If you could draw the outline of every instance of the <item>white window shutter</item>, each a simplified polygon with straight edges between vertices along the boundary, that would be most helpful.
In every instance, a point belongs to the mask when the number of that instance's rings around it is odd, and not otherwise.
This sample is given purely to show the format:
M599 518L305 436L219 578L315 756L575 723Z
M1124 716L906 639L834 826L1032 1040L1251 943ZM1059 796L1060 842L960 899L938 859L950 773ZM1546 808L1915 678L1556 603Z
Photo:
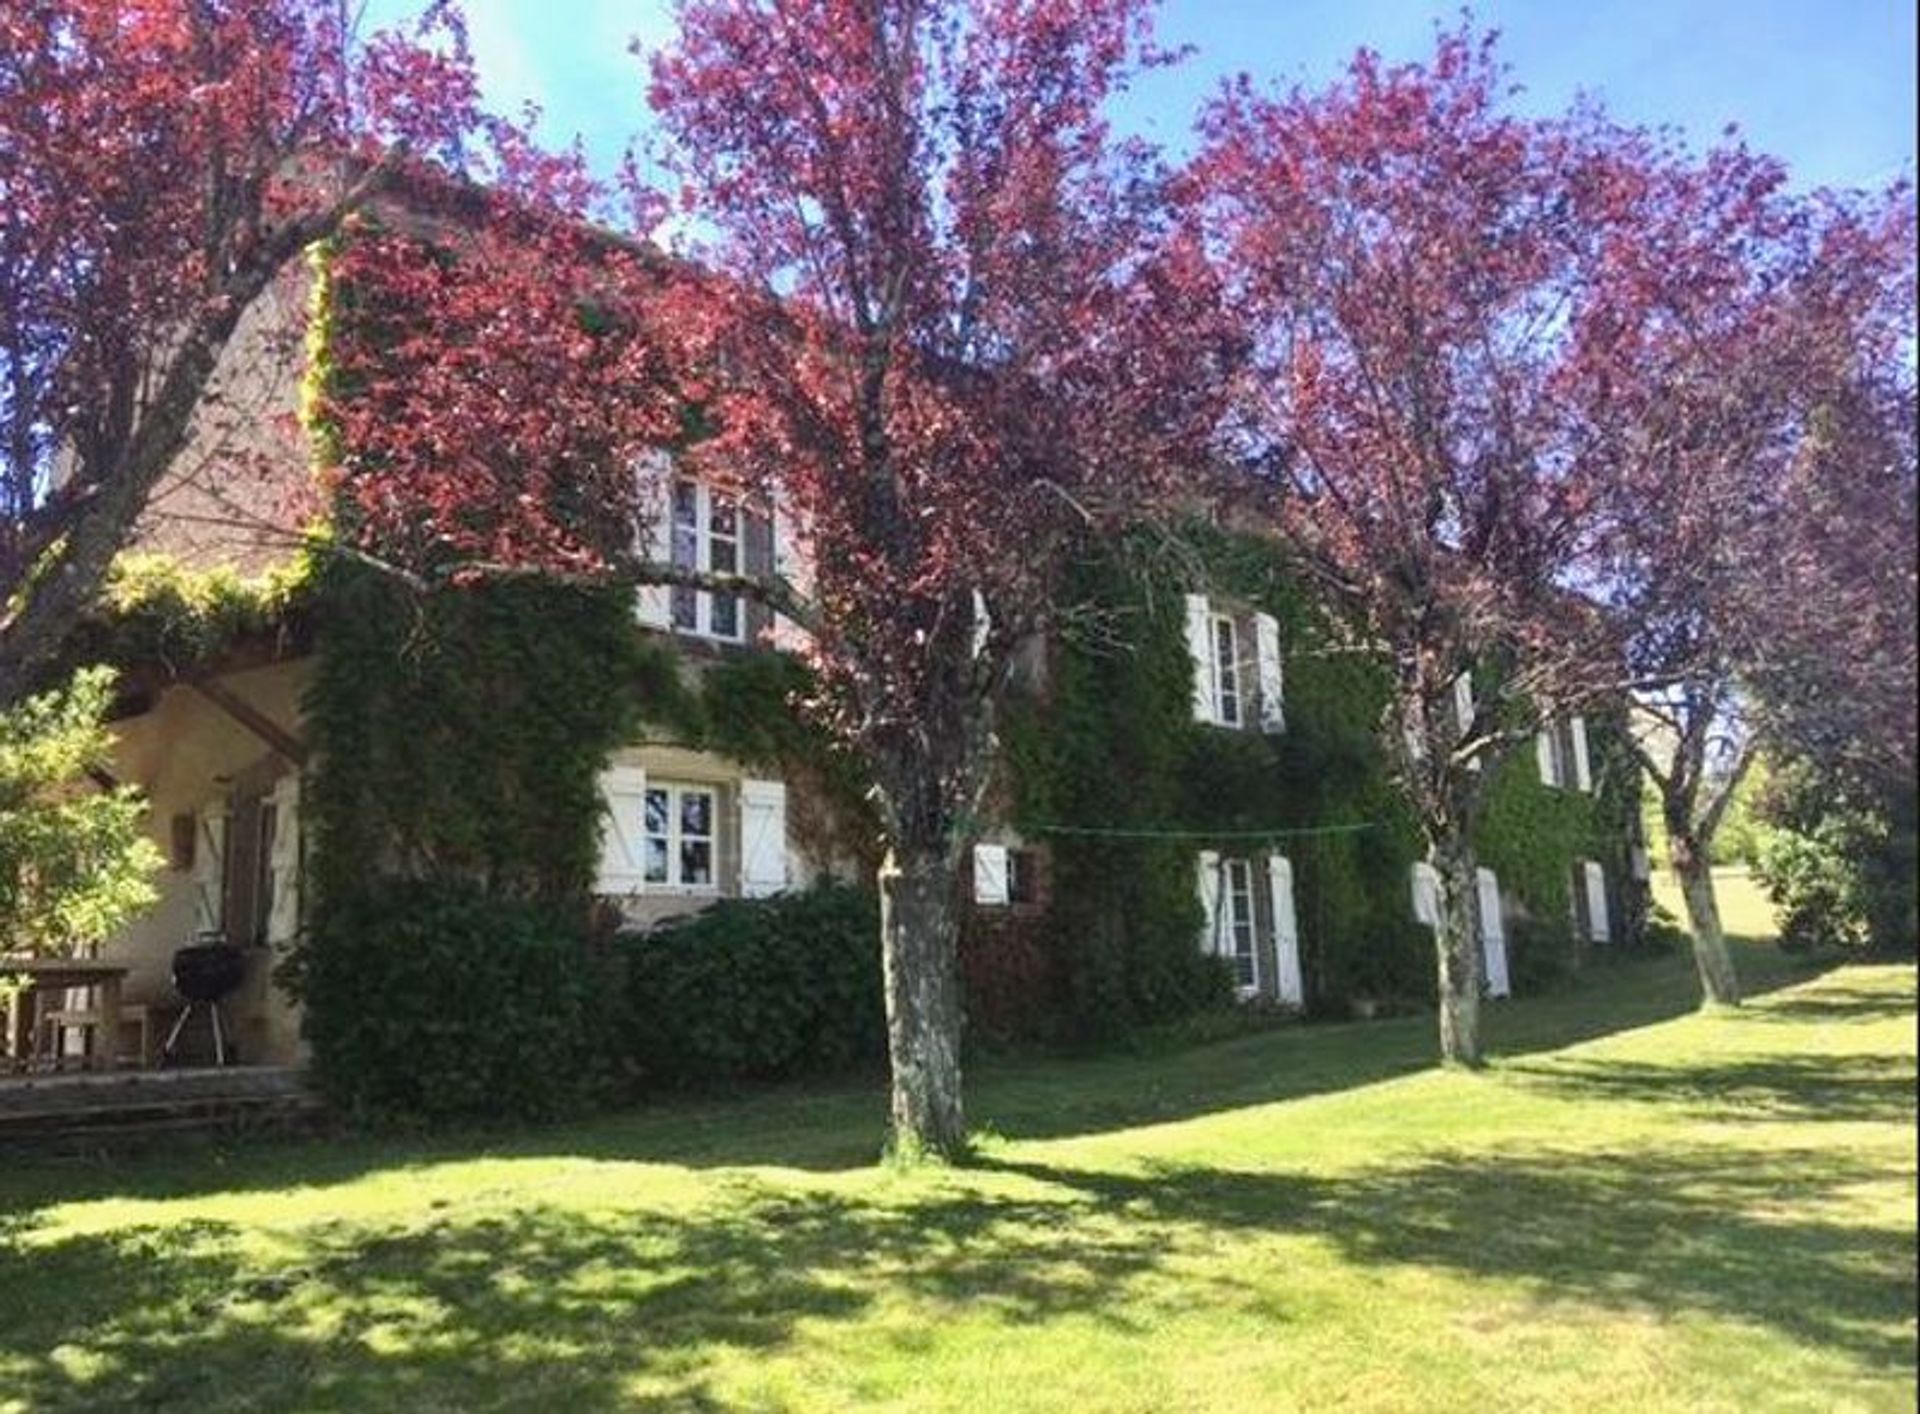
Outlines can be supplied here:
M1273 616L1258 612L1253 618L1259 697L1259 718L1262 732L1271 734L1285 732L1283 664L1277 620Z
M1558 786L1562 783L1559 778L1552 731L1543 728L1536 736L1536 748L1541 782L1549 786Z
M1636 845L1631 848L1629 859L1629 866L1631 877L1638 882L1647 882L1651 876L1649 852L1642 846Z
M225 800L219 800L202 807L198 814L197 835L192 874L195 904L195 930L200 933L218 933L224 927L224 863L226 847L227 808Z
M267 923L267 938L270 943L290 942L297 935L300 915L301 859L300 777L296 772L280 778L270 798L274 812L274 836L268 865L273 880L271 910Z
M1454 707L1458 734L1463 741L1472 730L1476 713L1476 708L1471 671L1465 671L1458 675L1453 682ZM1477 754L1468 761L1469 768L1476 771L1482 769L1481 757Z
M1585 886L1589 940L1596 943L1611 942L1610 922L1604 869L1596 861L1583 861L1582 869Z
M974 881L974 901L981 906L1005 906L1010 902L1008 851L1005 846L990 844L975 844L973 851Z
M992 621L985 596L978 588L971 590L972 620L971 657L977 660L985 650L992 632Z
M763 780L743 780L739 792L741 852L741 894L746 897L765 897L784 891L788 885L788 858L786 812L786 786L783 782Z
M621 895L640 891L644 882L646 772L638 767L614 767L600 774L599 783L603 806L600 858L593 892L603 895Z
M636 495L635 556L643 563L663 564L670 560L672 462L664 451L654 451L641 458L635 467ZM642 625L663 629L670 627L670 586L644 583L636 591L636 618Z
M1267 861L1276 961L1276 990L1278 1000L1287 1005L1300 1006L1304 1004L1304 991L1300 960L1298 928L1294 894L1293 874L1289 860L1281 854L1271 854Z
M1570 735L1573 755L1574 783L1579 791L1591 793L1593 786L1587 736L1583 717L1576 715L1570 719Z
M1437 929L1441 923L1440 892L1440 875L1430 863L1418 861L1412 866L1411 877L1412 910L1415 918L1424 925Z
M1193 717L1196 721L1214 723L1219 719L1217 713L1211 615L1207 596L1188 593L1185 597L1185 622L1187 642L1193 667L1192 700Z
M1220 855L1217 851L1203 850L1197 854L1197 888L1204 919L1200 942L1202 952L1211 955L1221 953L1220 928L1220 905L1222 900L1223 878Z
M1497 877L1491 869L1482 867L1476 870L1477 891L1486 991L1490 997L1507 997L1511 990L1502 903Z

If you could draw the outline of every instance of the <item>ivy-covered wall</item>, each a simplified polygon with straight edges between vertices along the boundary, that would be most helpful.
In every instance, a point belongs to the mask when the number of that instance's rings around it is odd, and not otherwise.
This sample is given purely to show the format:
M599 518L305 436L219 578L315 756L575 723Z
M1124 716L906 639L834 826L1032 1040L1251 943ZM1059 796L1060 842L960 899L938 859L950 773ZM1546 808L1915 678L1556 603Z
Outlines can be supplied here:
M1200 956L1194 856L1203 847L1231 856L1279 851L1291 860L1309 1009L1339 1012L1355 998L1425 1002L1434 989L1431 933L1411 917L1410 872L1420 846L1375 736L1389 687L1377 664L1338 645L1276 548L1260 540L1196 531L1210 594L1279 620L1285 664L1286 731L1272 735L1196 723L1191 713L1192 664L1184 634L1184 583L1124 551L1079 567L1071 593L1089 607L1075 619L1088 627L1058 644L1046 694L1009 711L1009 772L1015 824L1024 838L1046 844L1053 862L1052 894L1044 931L1058 958L1060 1023L1070 1034L1098 1037L1160 1020L1226 995L1216 964ZM1568 891L1574 859L1597 858L1616 881L1626 876L1626 821L1637 805L1637 781L1612 722L1589 722L1596 794L1543 786L1531 751L1501 765L1478 841L1480 856L1531 917L1522 948L1561 953L1516 968L1517 986L1573 963Z

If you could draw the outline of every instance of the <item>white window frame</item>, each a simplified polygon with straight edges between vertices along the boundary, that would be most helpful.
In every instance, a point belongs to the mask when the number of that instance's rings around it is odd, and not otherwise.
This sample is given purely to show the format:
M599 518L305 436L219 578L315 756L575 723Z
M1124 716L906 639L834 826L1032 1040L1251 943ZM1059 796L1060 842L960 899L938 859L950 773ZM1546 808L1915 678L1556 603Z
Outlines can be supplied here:
M1258 993L1260 984L1259 931L1252 860L1238 857L1222 860L1221 955L1235 968L1235 983L1240 996L1250 996ZM1247 975L1243 978L1240 972L1240 960L1245 956ZM1245 953L1241 951L1242 936L1245 940Z
M705 573L744 574L746 509L739 498L717 494L706 483L685 477L676 477L670 486L667 509L668 557L678 565L680 534L683 528L678 516L681 488L690 488L694 496L693 547L693 568ZM711 591L676 587L669 593L668 624L675 633L727 642L744 642L746 635L746 601L738 594L717 596ZM734 608L734 624L731 633L714 628L715 597L731 598ZM712 527L715 504L733 509L735 527L732 535L716 535ZM713 560L715 542L733 545L732 570L715 571ZM683 595L691 596L694 622L690 625L678 621Z
M1238 728L1246 724L1246 699L1242 681L1239 624L1231 614L1211 614L1209 641L1212 675L1214 718L1219 725Z
M640 821L641 865L641 889L647 892L678 892L698 895L719 894L720 884L719 789L713 784L660 780L649 777L645 783ZM709 846L709 879L703 883L688 883L682 879L681 846L687 842L707 842ZM683 801L688 796L704 795L708 801L708 834L688 836L683 828ZM663 835L651 831L646 809L655 791L667 795L667 832ZM657 839L666 843L666 878L660 881L649 877L650 845Z

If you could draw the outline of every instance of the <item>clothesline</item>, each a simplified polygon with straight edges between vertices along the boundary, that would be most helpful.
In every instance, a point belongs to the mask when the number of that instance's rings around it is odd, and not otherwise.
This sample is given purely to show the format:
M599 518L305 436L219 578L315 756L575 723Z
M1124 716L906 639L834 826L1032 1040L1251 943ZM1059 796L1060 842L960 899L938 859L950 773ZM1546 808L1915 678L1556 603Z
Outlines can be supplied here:
M1022 833L1161 840L1215 840L1238 839L1263 840L1347 834L1380 828L1383 822L1365 821L1352 823L1307 827L1280 827L1259 830L1155 829L1039 824L1023 826Z

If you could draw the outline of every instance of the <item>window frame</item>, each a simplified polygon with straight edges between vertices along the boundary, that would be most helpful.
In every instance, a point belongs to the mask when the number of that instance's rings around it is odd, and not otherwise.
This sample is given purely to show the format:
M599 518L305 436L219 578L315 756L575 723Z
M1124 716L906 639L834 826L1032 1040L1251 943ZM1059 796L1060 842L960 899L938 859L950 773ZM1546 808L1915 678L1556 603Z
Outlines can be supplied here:
M704 573L744 574L746 507L739 497L716 494L706 482L681 475L672 479L668 496L668 549L670 562L680 566L680 537L683 530L692 531L692 564L683 566ZM669 592L667 623L673 633L728 643L743 643L746 639L746 603L741 595L673 585ZM733 625L731 632L714 628L716 604L722 600L732 603ZM712 529L716 504L733 512L732 533L719 535ZM715 542L732 545L732 568L717 571L712 560ZM689 526L679 520L681 488L693 492L693 519ZM692 607L692 624L680 622L681 605L690 602Z
M1213 612L1210 616L1212 630L1210 636L1214 718L1217 724L1233 728L1246 726L1246 698L1242 682L1239 622L1235 615Z
M1229 947L1223 955L1233 968L1236 990L1243 996L1257 995L1260 987L1260 932L1258 908L1255 893L1253 861L1246 857L1231 856L1222 859L1222 937ZM1241 929L1244 925L1247 947L1245 953L1240 952ZM1239 967L1244 956L1247 975L1242 979ZM1240 916L1238 905L1244 895L1245 917Z
M649 779L644 784L641 806L640 835L642 853L640 883L643 892L675 892L701 895L720 894L720 787L710 783ZM703 883L687 883L682 876L682 846L690 842L708 845L708 880ZM689 796L706 796L708 833L688 835L684 828L684 800ZM648 814L650 798L657 791L667 796L667 832L661 835L651 829ZM657 840L665 842L666 877L657 880L651 877L651 844Z

